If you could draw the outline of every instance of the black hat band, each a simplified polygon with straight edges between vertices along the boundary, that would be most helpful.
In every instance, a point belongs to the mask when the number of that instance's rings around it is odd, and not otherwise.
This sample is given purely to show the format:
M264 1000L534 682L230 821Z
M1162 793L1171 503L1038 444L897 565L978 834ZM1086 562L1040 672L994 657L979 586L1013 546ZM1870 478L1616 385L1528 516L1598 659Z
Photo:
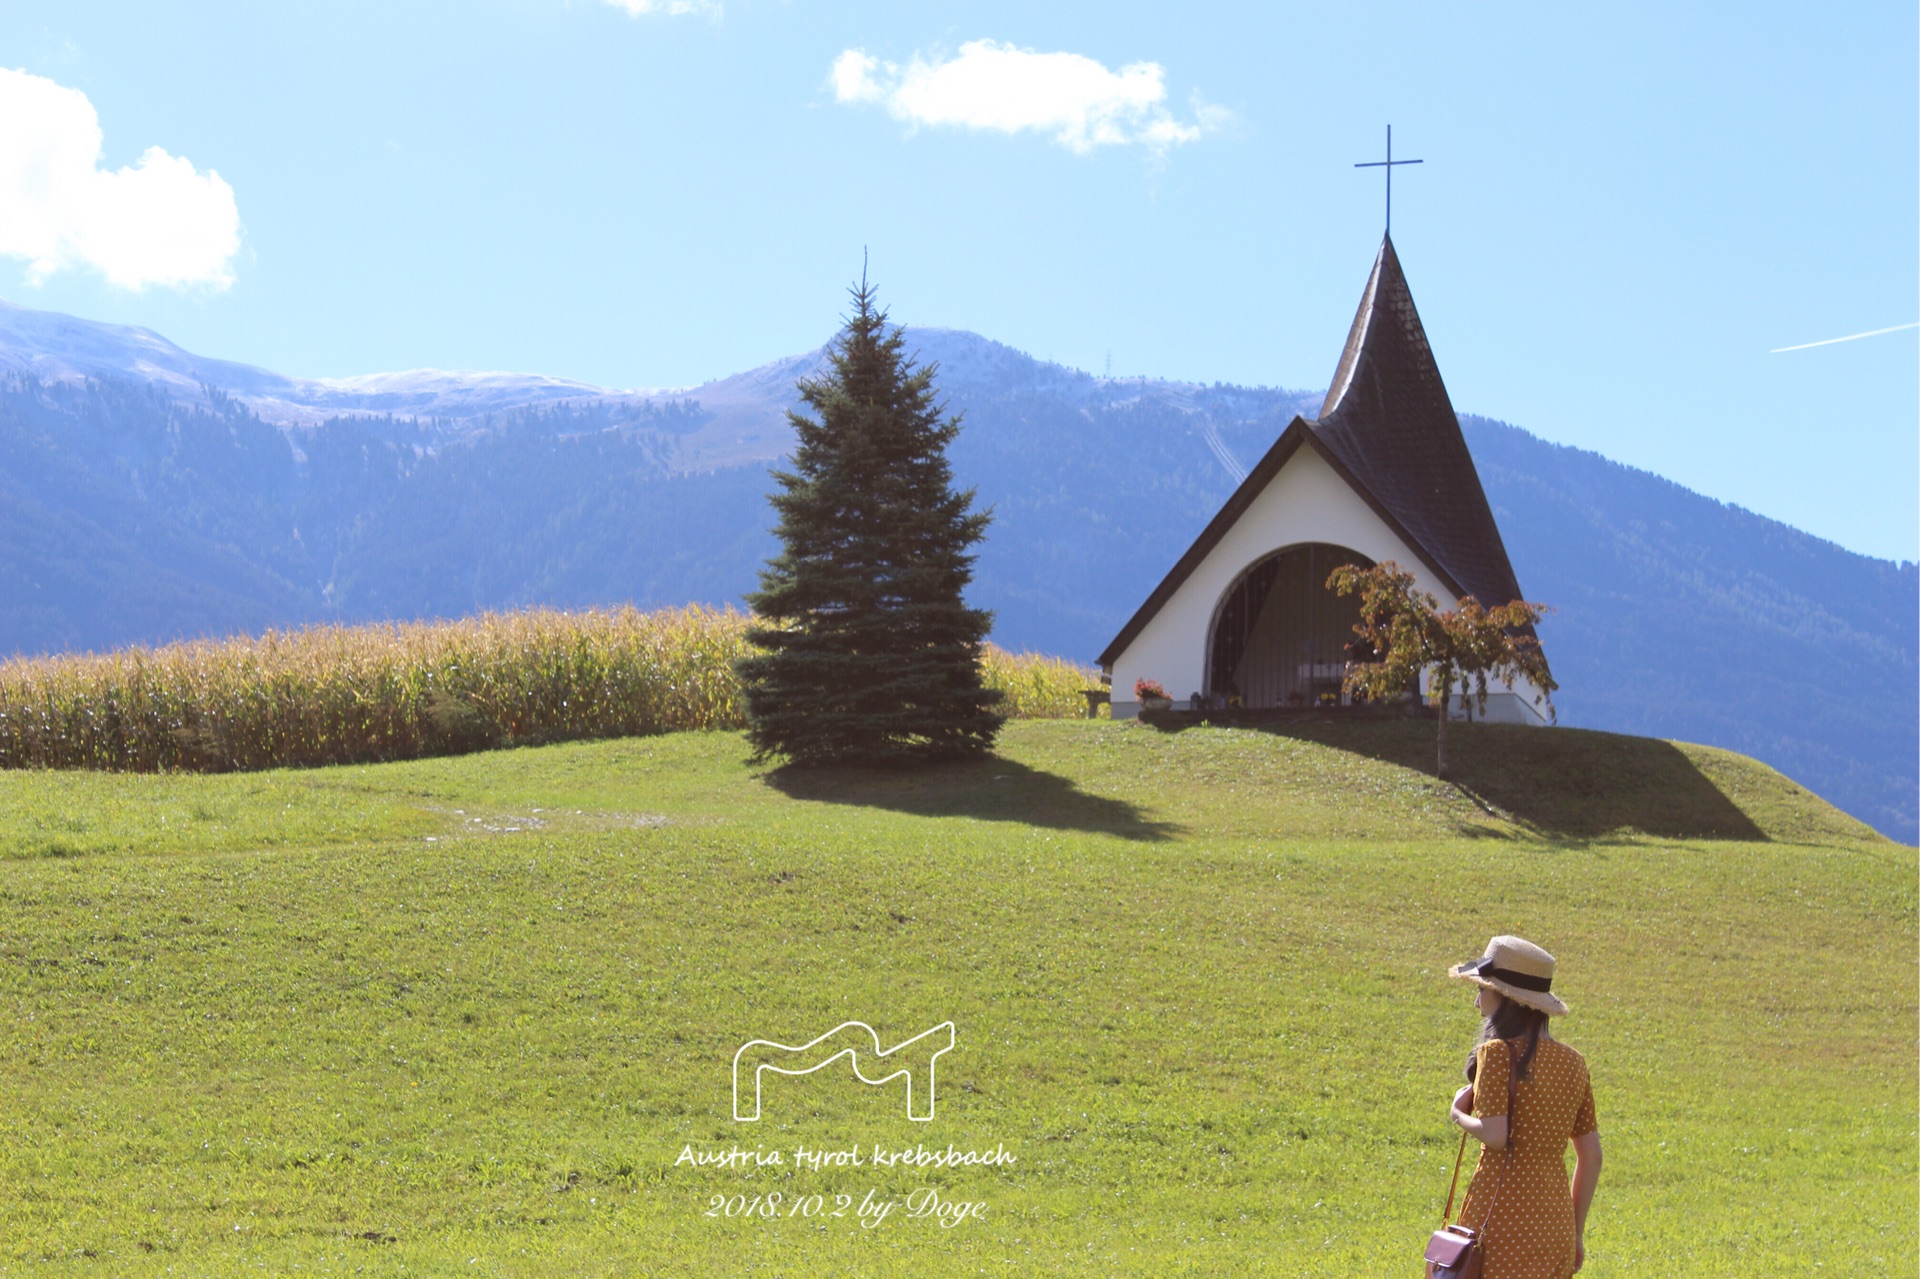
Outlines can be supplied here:
M1475 971L1477 976L1500 980L1517 987L1536 992L1545 993L1550 992L1552 977L1540 977L1492 966L1490 960L1482 959Z

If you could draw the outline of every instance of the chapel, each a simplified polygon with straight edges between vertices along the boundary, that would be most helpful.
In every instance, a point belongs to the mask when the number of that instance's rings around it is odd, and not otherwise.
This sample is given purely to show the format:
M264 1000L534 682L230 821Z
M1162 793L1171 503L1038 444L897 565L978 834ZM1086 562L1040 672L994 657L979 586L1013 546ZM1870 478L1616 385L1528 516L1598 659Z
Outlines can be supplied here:
M1160 683L1180 710L1231 705L1251 710L1328 707L1344 703L1340 687L1358 613L1357 598L1336 596L1324 583L1334 567L1394 561L1446 607L1469 595L1492 607L1523 597L1389 235L1382 242L1319 417L1297 416L1098 658L1111 683L1113 717L1130 718L1141 709L1133 687L1142 678ZM1548 714L1538 691L1519 681L1510 693L1495 682L1482 719L1544 725Z

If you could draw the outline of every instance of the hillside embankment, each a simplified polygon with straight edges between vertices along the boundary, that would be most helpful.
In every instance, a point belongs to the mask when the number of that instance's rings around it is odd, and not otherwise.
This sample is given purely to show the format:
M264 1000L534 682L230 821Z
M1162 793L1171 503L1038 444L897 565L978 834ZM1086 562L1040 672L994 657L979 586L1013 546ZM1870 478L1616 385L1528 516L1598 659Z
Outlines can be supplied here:
M13 1026L0 1047L0 1274L947 1274L1368 1276L1399 1271L1439 1215L1455 1141L1444 1111L1479 1023L1448 966L1512 930L1548 945L1572 1014L1554 1030L1590 1059L1608 1162L1586 1242L1591 1273L1719 1277L1785 1250L1826 1272L1897 1274L1915 1269L1915 850L1886 842L1763 765L1718 751L1589 733L1468 726L1451 743L1459 784L1430 776L1431 723L1330 724L1284 733L1079 721L1009 723L993 758L915 773L759 770L736 731L681 732L381 764L220 774L0 772L0 992ZM895 1043L950 1020L933 1121L909 1120L900 1083L868 1088L837 1068L766 1082L759 1122L733 1120L730 1062L749 1039L800 1044L852 1019ZM806 1150L1004 1150L1013 1161L953 1167L797 1164ZM985 1209L948 1228L905 1207L926 1192ZM733 1148L786 1154L782 1165L681 1161ZM860 1225L859 1204L901 1205L878 1226Z

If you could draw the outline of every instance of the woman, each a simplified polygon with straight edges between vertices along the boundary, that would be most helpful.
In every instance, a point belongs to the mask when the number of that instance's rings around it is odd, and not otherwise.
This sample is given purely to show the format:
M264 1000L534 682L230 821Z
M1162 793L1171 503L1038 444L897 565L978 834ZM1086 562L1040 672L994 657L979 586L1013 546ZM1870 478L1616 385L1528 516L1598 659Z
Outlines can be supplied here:
M1483 1144L1459 1221L1478 1231L1484 1258L1483 1279L1567 1279L1584 1264L1584 1225L1600 1172L1602 1156L1589 1077L1584 1057L1549 1034L1548 1019L1569 1010L1550 990L1555 958L1539 947L1516 936L1496 936L1479 959L1456 966L1449 973L1479 986L1475 1002L1484 1019L1481 1041L1465 1065L1468 1084L1454 1096L1451 1121ZM1570 1140L1575 1150L1575 1169L1570 1186L1563 1157Z

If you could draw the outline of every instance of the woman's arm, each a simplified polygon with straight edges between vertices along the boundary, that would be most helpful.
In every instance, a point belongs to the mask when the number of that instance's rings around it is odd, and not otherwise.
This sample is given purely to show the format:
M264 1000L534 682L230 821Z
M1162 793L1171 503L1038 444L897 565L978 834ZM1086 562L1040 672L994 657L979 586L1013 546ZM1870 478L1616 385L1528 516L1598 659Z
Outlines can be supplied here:
M1450 1116L1453 1123L1491 1149L1498 1150L1506 1148L1510 1118L1505 1114L1481 1117L1474 1116L1468 1109L1472 1106L1473 1090L1471 1085L1459 1090L1454 1099Z
M1584 1226L1602 1168L1602 1147L1598 1131L1591 1131L1572 1138L1575 1154L1575 1166L1571 1186L1571 1190L1576 1227L1575 1270L1584 1264Z

